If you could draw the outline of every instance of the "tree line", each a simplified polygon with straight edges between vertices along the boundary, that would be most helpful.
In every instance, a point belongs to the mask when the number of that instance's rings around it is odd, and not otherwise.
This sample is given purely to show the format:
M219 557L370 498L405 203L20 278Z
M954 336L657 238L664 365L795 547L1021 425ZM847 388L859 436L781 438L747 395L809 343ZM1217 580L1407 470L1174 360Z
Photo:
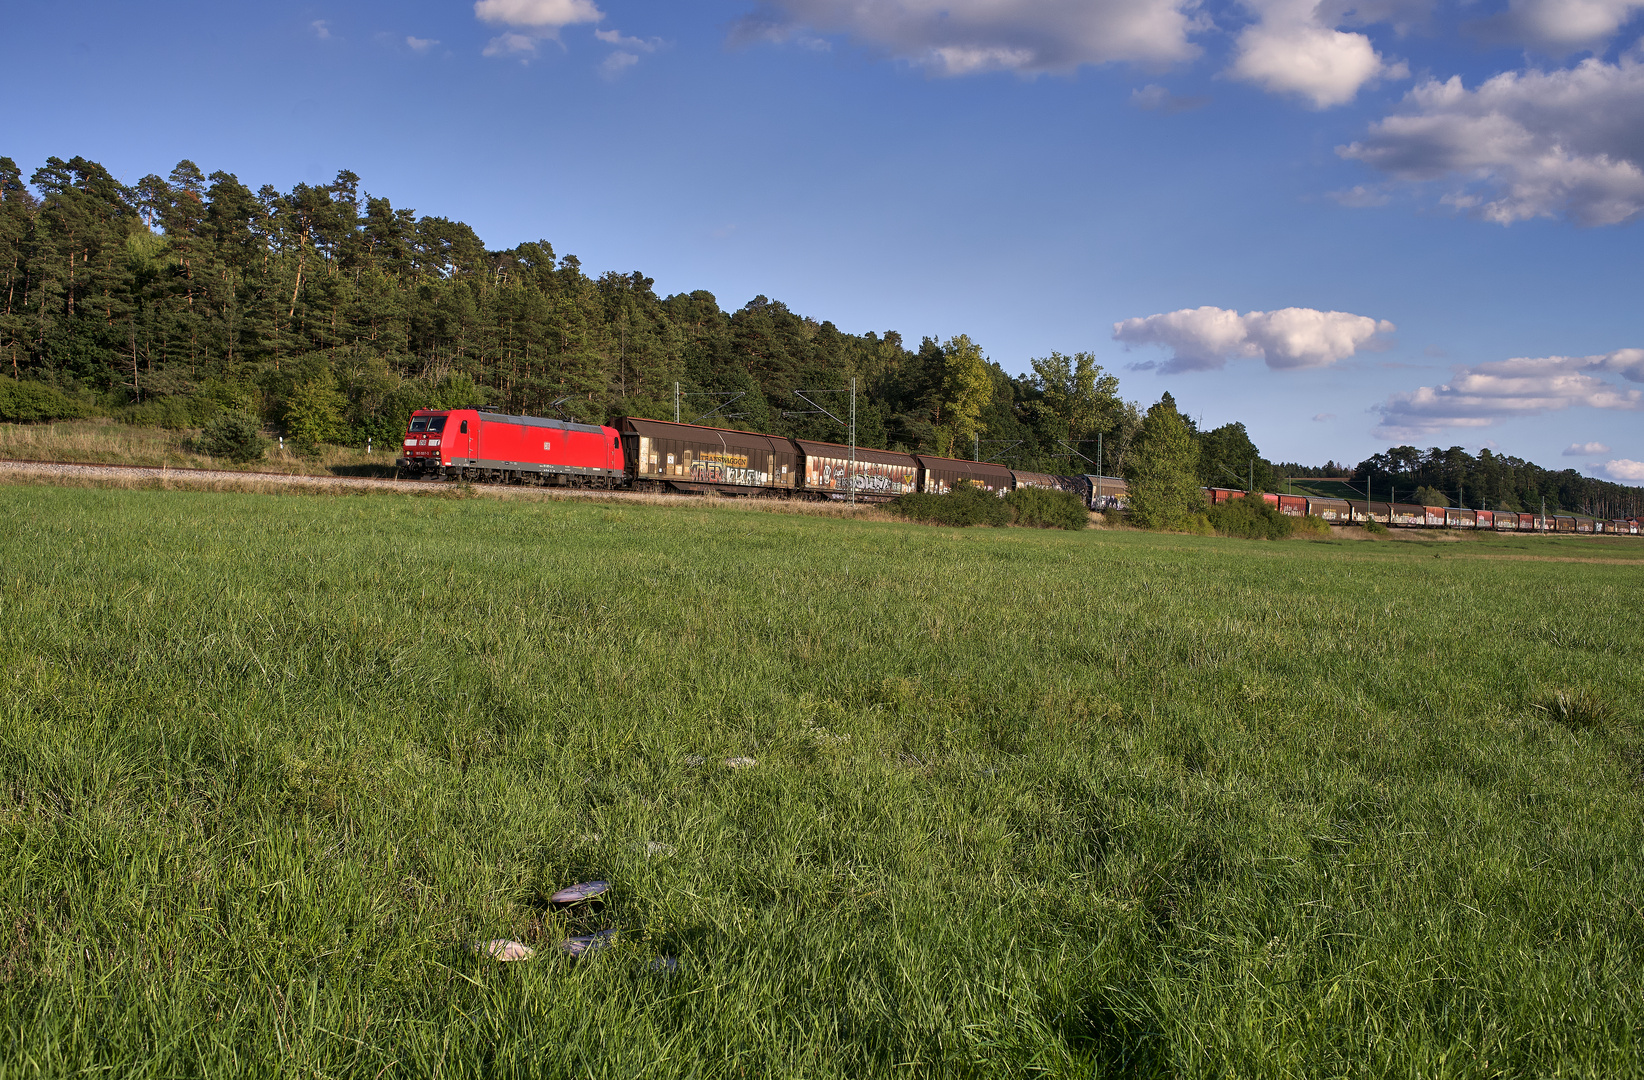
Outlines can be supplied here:
M1027 373L1014 377L963 332L910 345L896 332L850 334L761 295L730 312L704 290L661 296L642 272L591 274L545 239L493 251L463 222L395 206L343 169L330 184L251 188L228 171L205 172L191 160L127 186L93 160L50 158L27 178L9 157L0 165L0 420L109 415L134 423L193 429L226 414L276 428L304 445L394 443L414 408L475 406L603 423L625 415L695 422L840 442L847 430L798 396L802 392L841 418L854 381L860 445L992 460L1036 472L1129 474L1139 466L1147 418L1088 352L1033 358ZM1181 426L1193 453L1183 458L1183 482L1271 490L1280 475L1303 475L1302 465L1272 466L1237 422L1201 432L1166 395L1154 409ZM1513 497L1550 492L1567 509L1617 486L1552 485L1539 475Z
M329 184L253 190L229 172L206 173L191 161L125 186L96 161L51 158L26 181L12 159L0 158L0 347L0 417L18 419L97 413L171 427L199 426L221 411L239 412L313 442L393 441L413 408L472 406L604 423L619 415L671 418L842 442L848 432L796 396L802 390L842 417L846 400L836 392L857 384L857 436L861 444L992 459L1062 473L1099 442L1121 463L1138 415L1088 353L1037 359L1029 375L1014 378L963 333L909 347L896 332L850 334L761 296L729 312L706 290L658 296L652 279L639 272L592 275L545 240L493 251L463 222L418 213L363 190L358 175L344 170Z
M1550 470L1516 457L1496 453L1485 447L1476 457L1460 447L1419 449L1412 446L1398 446L1374 455L1359 464L1353 472L1355 481L1368 484L1377 497L1390 497L1432 505L1539 513L1544 499L1548 510L1572 511L1602 518L1637 517L1644 509L1643 490L1585 476L1573 469Z

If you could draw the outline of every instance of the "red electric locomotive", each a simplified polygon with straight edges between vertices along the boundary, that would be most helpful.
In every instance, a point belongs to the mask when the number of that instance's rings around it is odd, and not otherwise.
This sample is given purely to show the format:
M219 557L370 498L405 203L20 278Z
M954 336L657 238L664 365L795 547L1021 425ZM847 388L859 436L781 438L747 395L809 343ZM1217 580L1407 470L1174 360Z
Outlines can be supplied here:
M520 482L569 486L622 487L626 480L620 436L613 428L535 417L513 416L473 409L421 410L412 413L397 465L408 473L457 479Z

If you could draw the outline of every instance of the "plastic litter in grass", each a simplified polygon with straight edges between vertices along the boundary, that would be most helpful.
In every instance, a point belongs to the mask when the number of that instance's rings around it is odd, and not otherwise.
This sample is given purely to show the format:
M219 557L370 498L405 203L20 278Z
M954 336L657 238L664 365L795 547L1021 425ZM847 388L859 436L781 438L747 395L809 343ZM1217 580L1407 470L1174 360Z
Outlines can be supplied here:
M648 965L648 972L668 974L677 971L679 964L677 958L670 956L660 956L653 959Z
M534 950L520 942L510 940L499 939L486 942L479 943L474 946L475 953L489 957L499 962L508 962L530 960L534 955Z
M591 952L610 946L617 935L617 929L604 929L591 934L574 936L561 943L559 948L571 957L579 957Z
M561 905L571 905L588 901L605 893L610 889L610 884L601 880L573 885L554 893L550 898L550 903Z
M702 756L693 754L687 756L683 759L684 763L688 766L694 767L703 765L706 759Z
M755 758L742 756L743 757L733 757L725 759L724 764L728 767L734 769L740 769L752 767L757 763Z
M670 856L676 853L677 849L672 845L666 843L650 841L643 844L643 851L649 857L663 857Z

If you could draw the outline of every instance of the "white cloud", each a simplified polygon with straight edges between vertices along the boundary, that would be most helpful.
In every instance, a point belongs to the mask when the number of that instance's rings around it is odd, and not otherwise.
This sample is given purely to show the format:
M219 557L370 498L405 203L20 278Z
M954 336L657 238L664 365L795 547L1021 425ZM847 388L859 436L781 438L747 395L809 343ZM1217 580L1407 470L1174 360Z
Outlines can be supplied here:
M414 51L420 53L424 53L440 43L438 39L425 39L412 36L405 37L405 44Z
M1563 451L1563 456L1587 457L1609 453L1611 448L1599 442L1573 443Z
M477 0L474 6L475 16L483 22L514 27L555 32L566 26L584 23L597 23L603 19L603 14L591 0Z
M1336 414L1330 413L1320 413L1314 415L1311 419L1315 422L1327 422L1336 418Z
M1187 40L1189 34L1207 26L1196 13L1196 0L875 0L769 0L735 26L730 37L736 43L777 42L802 37L804 32L845 34L862 43L951 76L1003 70L1026 74L1070 71L1082 65L1126 61L1163 65L1197 57L1201 49Z
M539 39L533 36L511 32L507 32L490 40L483 50L483 55L489 57L517 55L528 58L536 55Z
M598 40L625 50L636 52L655 52L662 44L661 39L642 39L625 36L615 29L608 30L596 30L594 35Z
M1202 96L1177 96L1164 87L1156 84L1150 84L1132 92L1130 102L1134 107L1148 111L1156 111L1171 115L1199 108L1209 103L1210 98Z
M1352 188L1328 193L1329 197L1344 207L1357 208L1371 208L1386 205L1392 197L1380 186L1368 187L1364 185L1356 185Z
M1352 102L1361 88L1382 78L1408 78L1408 69L1401 63L1388 63L1375 49L1367 35L1335 29L1315 0L1246 0L1258 13L1260 19L1240 32L1236 42L1236 55L1229 73L1274 93L1298 95L1309 100L1314 108L1321 109Z
M1589 464L1589 469L1602 474L1611 480L1621 482L1635 482L1644 483L1644 462L1627 459L1615 459L1600 463Z
M557 40L559 31L567 26L586 23L598 23L605 16L591 0L475 0L474 11L479 21L509 27L508 31L490 40L482 52L486 57L517 56L527 60L536 54L538 43L543 40Z
M1459 77L1425 82L1408 93L1400 111L1372 124L1366 140L1336 149L1341 156L1361 161L1408 184L1447 180L1452 185L1442 201L1502 224L1538 217L1566 216L1583 225L1610 225L1632 220L1644 210L1644 62L1636 52L1611 63L1591 58L1569 69L1547 72L1531 69L1500 74L1467 91Z
M1644 0L1510 0L1506 11L1475 24L1474 28L1487 38L1521 43L1553 56L1564 56L1574 52L1603 47L1644 5Z
M310 23L310 28L317 38L321 40L328 40L331 36L329 25L327 20L315 20Z
M624 51L616 51L607 56L600 66L601 74L608 79L615 79L625 71L639 62L636 54Z
M1644 409L1644 392L1620 387L1599 375L1615 373L1631 381L1644 382L1644 350L1628 349L1613 353L1586 357L1517 358L1458 368L1448 384L1395 394L1373 410L1381 414L1380 431L1398 438L1414 438L1446 428L1474 428L1490 426L1496 422L1575 407L1624 410Z
M1231 358L1261 358L1273 369L1326 367L1376 343L1377 335L1395 331L1393 323L1350 313L1291 307L1270 312L1254 311L1242 315L1235 311L1207 306L1115 322L1112 337L1128 345L1156 344L1171 349L1174 356L1157 368L1163 373L1219 369Z

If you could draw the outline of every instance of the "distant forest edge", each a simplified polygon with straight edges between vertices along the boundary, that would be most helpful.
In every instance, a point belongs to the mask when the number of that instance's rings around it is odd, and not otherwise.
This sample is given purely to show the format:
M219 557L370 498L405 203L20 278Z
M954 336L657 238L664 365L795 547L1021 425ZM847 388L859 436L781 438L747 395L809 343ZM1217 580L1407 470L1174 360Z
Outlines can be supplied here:
M253 191L230 172L205 173L190 160L127 187L94 161L51 158L25 181L13 159L0 157L0 420L23 421L108 416L131 423L186 430L225 414L244 414L310 443L395 445L412 408L471 406L600 422L622 415L672 419L678 398L680 420L830 441L843 441L845 429L795 395L799 391L843 417L845 388L856 379L859 444L992 460L1035 471L1123 473L1140 447L1143 414L1088 352L1031 359L1029 374L1012 376L963 333L909 347L897 332L850 334L761 296L730 313L706 290L660 297L642 272L589 274L545 240L489 251L467 224L402 208L362 191L358 175L342 170L331 184ZM1375 492L1413 498L1418 488L1456 502L1509 509L1555 508L1604 516L1637 511L1640 491L1500 455L1399 446L1355 466L1267 462L1238 422L1201 432L1184 416L1197 444L1196 471L1202 484L1274 490L1280 476L1352 475Z

